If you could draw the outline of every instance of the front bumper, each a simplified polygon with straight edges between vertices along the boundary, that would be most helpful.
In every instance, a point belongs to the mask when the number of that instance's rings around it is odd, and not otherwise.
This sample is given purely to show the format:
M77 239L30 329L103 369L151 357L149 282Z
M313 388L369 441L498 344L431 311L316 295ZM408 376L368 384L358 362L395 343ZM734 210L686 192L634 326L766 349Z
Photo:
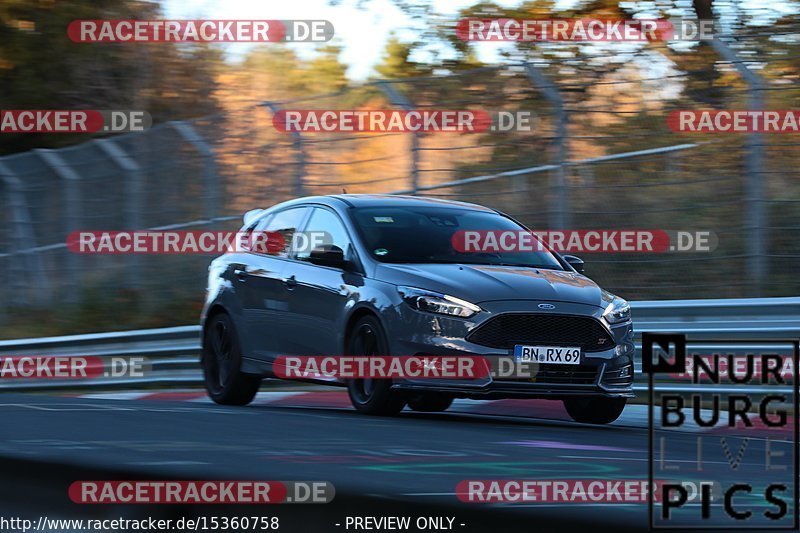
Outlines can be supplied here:
M633 330L631 321L608 328L615 344L601 351L584 352L580 365L538 365L531 374L518 376L494 372L487 376L473 379L404 379L395 381L392 388L403 392L441 392L455 397L479 399L520 398L560 398L574 396L633 397L634 356ZM416 311L405 305L398 306L392 314L388 325L391 354L453 356L463 355L480 356L490 361L493 370L498 369L501 359L507 362L513 360L513 347L504 350L476 344L465 340L469 333L489 319L503 313L516 313L536 308L537 302L491 302L492 306L482 305L485 310L470 319L455 318ZM597 307L580 304L562 304L558 308L564 315L591 316L599 320L603 310Z
M396 381L392 388L399 391L412 392L438 392L461 398L482 399L521 398L561 398L569 396L634 397L632 386L633 380L633 365L631 361L602 361L596 364L580 364L571 372L560 365L541 365L531 378L489 376L482 378L467 380L444 379L438 380L427 379L413 380L408 379ZM554 366L560 367L553 371Z

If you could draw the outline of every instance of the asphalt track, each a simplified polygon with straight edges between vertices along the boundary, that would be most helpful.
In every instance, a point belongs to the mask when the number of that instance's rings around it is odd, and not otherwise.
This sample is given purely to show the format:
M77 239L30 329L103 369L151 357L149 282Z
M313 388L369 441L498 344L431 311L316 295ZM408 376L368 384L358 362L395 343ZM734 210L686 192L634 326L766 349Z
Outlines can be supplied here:
M538 503L472 504L459 502L454 491L459 481L470 479L648 479L648 435L643 406L633 406L612 426L590 426L567 421L559 402L457 402L451 413L427 414L405 411L394 419L363 416L349 408L344 393L304 393L262 393L254 404L246 407L220 407L193 393L91 395L80 397L12 393L0 395L0 418L3 428L0 443L0 512L34 516L44 513L66 517L201 513L224 514L253 512L243 506L217 506L200 510L197 506L80 506L67 500L67 485L78 479L200 479L321 480L333 482L337 496L331 504L262 506L257 510L281 517L281 531L347 531L343 522L348 515L453 515L456 531L555 531L591 524L594 530L622 531L648 529L647 504ZM764 438L754 438L735 471L726 465L723 474L734 478L763 475ZM695 462L697 432L670 432L669 457L674 464ZM706 453L704 468L724 463L720 453ZM792 440L785 432L778 439Z

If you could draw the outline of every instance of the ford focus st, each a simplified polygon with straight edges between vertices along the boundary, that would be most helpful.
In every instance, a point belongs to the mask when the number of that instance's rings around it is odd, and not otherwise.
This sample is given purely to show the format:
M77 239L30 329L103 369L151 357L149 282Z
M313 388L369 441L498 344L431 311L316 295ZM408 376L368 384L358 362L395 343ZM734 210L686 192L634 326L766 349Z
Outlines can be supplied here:
M245 405L253 399L263 378L285 375L280 366L287 356L477 356L490 361L536 362L535 373L523 376L494 374L453 379L403 377L395 379L340 379L335 383L346 386L355 409L368 414L396 414L405 407L420 411L444 411L455 399L543 398L561 400L575 421L600 424L615 421L632 393L634 343L629 303L602 289L583 274L583 262L577 257L557 254L544 247L527 250L473 252L452 245L457 231L492 231L529 232L522 224L497 211L477 205L415 197L372 195L338 195L297 199L246 214L242 232L262 232L282 236L285 244L273 249L233 250L213 260L209 268L207 295L202 317L203 335L202 364L208 393L215 403ZM324 242L294 247L298 235L324 234Z

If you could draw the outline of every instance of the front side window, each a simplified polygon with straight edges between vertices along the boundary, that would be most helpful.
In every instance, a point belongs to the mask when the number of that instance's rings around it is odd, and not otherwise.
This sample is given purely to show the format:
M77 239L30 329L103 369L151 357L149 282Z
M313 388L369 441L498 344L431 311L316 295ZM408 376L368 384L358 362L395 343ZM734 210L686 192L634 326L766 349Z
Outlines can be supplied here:
M328 209L320 208L315 208L305 229L306 237L322 244L331 244L339 247L347 255L351 241L343 224L337 215ZM299 247L296 258L302 260L308 260L311 252L311 246Z

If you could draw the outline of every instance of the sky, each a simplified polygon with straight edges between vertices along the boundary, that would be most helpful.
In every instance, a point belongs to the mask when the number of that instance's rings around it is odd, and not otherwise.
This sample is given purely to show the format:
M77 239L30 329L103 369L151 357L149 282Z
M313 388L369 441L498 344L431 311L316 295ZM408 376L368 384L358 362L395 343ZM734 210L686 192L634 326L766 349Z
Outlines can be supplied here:
M404 40L413 36L405 29L412 25L412 21L389 0L372 0L359 9L353 0L344 0L335 8L325 0L161 0L166 19L325 19L333 22L335 34L334 41L343 46L343 51L340 60L348 66L347 76L354 80L364 80L372 74L374 66L380 62L388 37L393 30ZM474 4L477 0L432 0L432 4L438 12L455 16L461 8ZM231 43L225 46L229 57L233 61L245 55L252 45L241 43ZM291 45L301 57L313 55L315 45L310 43L296 43ZM496 47L486 46L482 52L481 59L491 59ZM499 5L510 6L520 4L519 0L500 0ZM574 3L569 0L564 0L565 4Z

